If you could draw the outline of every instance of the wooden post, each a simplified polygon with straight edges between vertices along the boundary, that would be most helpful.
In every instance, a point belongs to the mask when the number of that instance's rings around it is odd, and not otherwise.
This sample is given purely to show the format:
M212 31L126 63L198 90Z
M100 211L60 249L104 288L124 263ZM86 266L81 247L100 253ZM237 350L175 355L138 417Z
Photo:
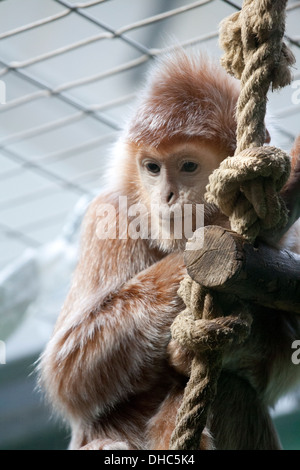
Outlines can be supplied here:
M263 243L254 246L244 240L242 236L236 233L217 226L208 226L203 229L203 246L199 247L201 240L196 232L188 244L184 255L188 273L192 279L204 286L220 292L237 295L242 299L268 307L296 313L300 313L300 256L287 250L278 250Z

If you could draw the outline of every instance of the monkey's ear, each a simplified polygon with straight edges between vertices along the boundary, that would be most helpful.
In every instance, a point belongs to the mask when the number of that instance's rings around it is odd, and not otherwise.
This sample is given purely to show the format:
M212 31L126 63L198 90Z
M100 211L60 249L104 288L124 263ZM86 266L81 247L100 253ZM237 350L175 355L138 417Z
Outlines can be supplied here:
M265 143L268 144L270 143L271 139L270 133L269 132L267 128L265 130Z

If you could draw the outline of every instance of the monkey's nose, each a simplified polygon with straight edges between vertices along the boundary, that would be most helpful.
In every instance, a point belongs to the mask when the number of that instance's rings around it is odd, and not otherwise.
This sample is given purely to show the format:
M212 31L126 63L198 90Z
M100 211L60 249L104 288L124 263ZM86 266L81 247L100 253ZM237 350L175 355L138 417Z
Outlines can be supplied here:
M167 203L171 203L174 197L174 193L172 192L171 191L167 197Z
M165 204L169 205L173 204L176 200L177 196L176 190L175 189L166 184L164 189L160 194L160 200L162 204Z

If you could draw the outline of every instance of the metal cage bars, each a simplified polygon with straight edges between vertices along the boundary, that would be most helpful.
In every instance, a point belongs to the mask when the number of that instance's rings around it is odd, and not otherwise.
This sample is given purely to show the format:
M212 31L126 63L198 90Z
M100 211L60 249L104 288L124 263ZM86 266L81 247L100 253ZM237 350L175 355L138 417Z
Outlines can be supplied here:
M4 136L0 141L0 152L8 159L17 164L17 168L6 170L0 174L0 183L5 180L12 179L26 169L41 175L46 181L51 182L74 193L79 196L89 194L89 190L81 186L80 180L95 172L89 171L71 180L59 175L43 165L46 162L73 157L76 153L95 148L103 143L112 141L120 127L118 122L104 112L134 99L136 93L131 93L116 99L87 106L82 104L79 100L66 93L71 90L112 77L146 63L156 56L166 53L170 47L158 49L148 47L125 34L134 30L145 27L182 14L191 10L196 10L216 0L201 0L151 16L115 29L97 19L88 9L112 0L98 0L72 3L65 0L51 0L64 8L57 13L0 34L0 41L4 40L64 19L71 14L75 14L99 28L99 33L22 61L7 61L0 59L0 79L4 79L10 72L38 89L31 93L25 94L0 106L0 113L4 113L13 109L19 109L23 106L44 98L49 99L53 97L68 105L75 111L71 114L34 127ZM116 37L138 52L138 57L107 70L70 81L63 82L54 87L26 70L29 66L42 63L93 43L97 43L105 39L114 40ZM82 121L86 116L104 125L111 131L104 135L70 147L61 151L52 152L42 156L37 162L7 147L12 145L57 129L61 129L70 124ZM17 239L25 246L39 246L38 242L27 234L20 228L11 227L0 221L0 234ZM0 218L2 208L7 208L19 204L25 204L45 194L50 194L51 190L47 187L34 191L26 197L15 196L7 202L0 203ZM201 35L180 43L179 47L202 43L218 37L218 30L214 30L209 33ZM292 114L300 111L299 106L288 106L277 114L280 116ZM290 37L287 30L286 40L295 47L300 48L300 37ZM233 9L240 9L239 5L229 0L221 0ZM288 11L300 9L300 1L287 6ZM285 129L281 132L292 138ZM49 219L50 224L55 220L55 216ZM300 77L299 72L294 78ZM41 223L37 219L36 224Z

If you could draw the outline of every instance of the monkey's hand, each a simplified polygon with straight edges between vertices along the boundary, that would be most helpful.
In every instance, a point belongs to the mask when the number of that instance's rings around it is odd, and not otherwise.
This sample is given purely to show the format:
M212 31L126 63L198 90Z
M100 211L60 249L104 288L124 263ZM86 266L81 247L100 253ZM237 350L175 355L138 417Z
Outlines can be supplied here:
M280 194L285 203L289 213L288 218L288 222L281 230L274 233L267 233L262 236L263 240L278 248L279 248L283 245L289 249L293 249L293 244L289 243L288 238L297 238L297 233L300 229L294 226L299 224L298 220L300 216L300 135L293 146L292 153L292 168L290 176L287 182L281 191ZM296 232L296 235L290 237L290 229Z
M281 195L283 198L289 211L289 227L300 217L300 138L299 140L299 154L295 154L293 158L292 165L292 169L291 174L288 181L282 190Z
M173 339L171 339L167 349L169 360L170 365L179 373L188 377L190 376L191 366L192 361L194 357L194 353L188 349L184 349L180 344Z

